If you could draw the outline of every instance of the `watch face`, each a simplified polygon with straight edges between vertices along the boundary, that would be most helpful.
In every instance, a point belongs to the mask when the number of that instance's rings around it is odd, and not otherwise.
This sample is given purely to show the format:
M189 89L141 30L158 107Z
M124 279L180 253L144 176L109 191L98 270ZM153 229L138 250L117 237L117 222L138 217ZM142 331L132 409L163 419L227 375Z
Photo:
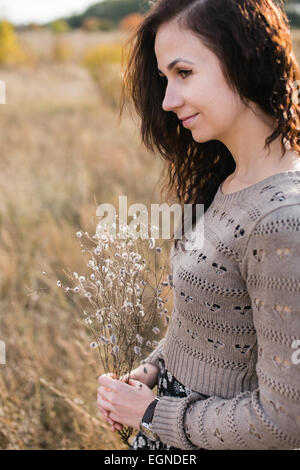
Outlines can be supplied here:
M154 441L159 440L159 439L158 435L153 432L152 432L151 428L152 426L147 423L142 423L141 426L141 430L149 439Z

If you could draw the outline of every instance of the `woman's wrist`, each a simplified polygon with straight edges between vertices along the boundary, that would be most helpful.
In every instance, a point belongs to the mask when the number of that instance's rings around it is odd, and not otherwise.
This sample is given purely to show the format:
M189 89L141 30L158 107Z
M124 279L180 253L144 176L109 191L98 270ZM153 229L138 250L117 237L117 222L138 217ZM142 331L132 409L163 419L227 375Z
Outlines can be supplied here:
M159 368L153 364L145 363L146 364L142 364L132 371L130 375L133 379L137 380L143 383L152 389L157 383Z

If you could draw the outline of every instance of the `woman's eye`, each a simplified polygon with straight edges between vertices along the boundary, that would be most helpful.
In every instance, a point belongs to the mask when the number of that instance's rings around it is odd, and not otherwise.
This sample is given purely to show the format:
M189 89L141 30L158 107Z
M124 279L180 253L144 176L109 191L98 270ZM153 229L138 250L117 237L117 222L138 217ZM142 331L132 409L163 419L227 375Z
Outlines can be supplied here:
M177 70L179 76L180 74L183 79L187 78L188 75L189 76L192 71L190 70ZM160 73L158 73L159 77L163 79L166 79L165 75L164 75ZM182 74L186 74L187 76L183 76Z
M181 74L187 74L187 76L191 73L191 70L178 70L178 74L182 76L183 80L184 79L188 77L183 77Z

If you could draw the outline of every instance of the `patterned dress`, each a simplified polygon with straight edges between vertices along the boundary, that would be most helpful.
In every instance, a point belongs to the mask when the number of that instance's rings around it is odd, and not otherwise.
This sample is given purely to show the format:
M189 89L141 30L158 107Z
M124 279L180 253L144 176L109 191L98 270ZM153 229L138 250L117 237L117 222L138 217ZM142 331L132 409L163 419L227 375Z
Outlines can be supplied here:
M158 397L163 396L169 396L182 398L186 397L194 391L186 387L176 380L166 368L164 361L161 357L159 360L159 365L160 369L158 379ZM131 445L132 449L135 450L181 450L163 443L160 441L152 441L149 439L140 431L135 437ZM203 395L203 397L210 398L207 396ZM198 449L201 450L207 450L205 449Z

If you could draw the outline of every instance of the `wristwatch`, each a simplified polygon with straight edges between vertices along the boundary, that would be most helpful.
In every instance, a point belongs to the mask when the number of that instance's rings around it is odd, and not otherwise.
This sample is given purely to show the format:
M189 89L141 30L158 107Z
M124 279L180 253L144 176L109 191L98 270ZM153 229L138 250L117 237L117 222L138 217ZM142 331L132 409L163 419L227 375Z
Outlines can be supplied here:
M159 400L160 399L156 397L154 401L151 402L149 406L148 406L142 419L140 425L140 431L148 438L153 441L160 440L159 436L152 431L152 421L154 413L155 408Z

